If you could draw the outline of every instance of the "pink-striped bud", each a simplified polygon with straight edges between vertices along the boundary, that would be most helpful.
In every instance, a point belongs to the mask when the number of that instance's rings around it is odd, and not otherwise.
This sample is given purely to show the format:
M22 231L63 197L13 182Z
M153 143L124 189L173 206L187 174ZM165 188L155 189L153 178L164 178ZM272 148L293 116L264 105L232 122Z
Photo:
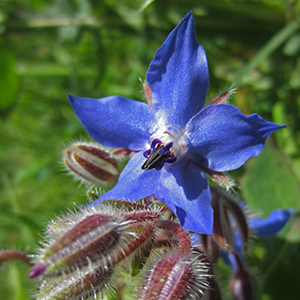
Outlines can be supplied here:
M74 175L76 179L79 179L87 183L101 186L116 180L120 172L117 163L116 159L106 150L96 143L77 142L70 145L64 152L63 159L66 167L70 173L70 174Z
M35 277L41 274L45 276L70 272L77 268L88 265L90 263L100 259L105 260L106 255L111 255L117 247L118 250L125 246L126 242L126 237L129 237L134 233L127 228L133 223L121 216L120 212L116 211L108 211L100 207L81 210L80 213L68 216L65 223L59 220L59 226L48 227L49 237L56 238L50 241L48 246L43 250L36 266L29 275L29 277Z
M212 276L211 266L205 255L197 252L193 252L188 254L175 254L165 257L156 263L153 268L149 271L148 276L137 298L140 300L159 300L157 299L165 300L170 299L174 300L185 299L201 299L205 292L209 286L209 280Z
M78 300L87 299L92 296L96 299L98 292L105 288L112 275L113 268L103 268L102 263L100 266L96 264L92 264L90 265L59 277L53 277L47 278L41 282L39 292L36 299L39 300L62 300L66 299L71 300Z

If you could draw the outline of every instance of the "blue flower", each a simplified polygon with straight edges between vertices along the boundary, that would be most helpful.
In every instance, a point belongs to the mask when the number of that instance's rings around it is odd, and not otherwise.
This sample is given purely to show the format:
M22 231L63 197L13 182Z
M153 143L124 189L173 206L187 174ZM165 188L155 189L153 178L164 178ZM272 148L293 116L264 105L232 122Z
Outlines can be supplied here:
M265 139L273 132L283 127L263 119L257 113L245 117L237 107L226 104L209 105L203 108L208 87L208 69L206 55L201 45L197 44L192 13L190 12L170 34L156 53L147 72L146 79L152 91L152 106L119 96L114 96L97 99L68 96L71 104L81 122L92 138L105 146L117 148L127 148L138 152L130 160L121 174L117 185L94 203L107 199L137 200L153 194L171 208L178 218L181 225L184 229L211 235L213 227L213 211L210 203L211 195L203 167L219 172L236 169L252 156L257 156L264 147Z

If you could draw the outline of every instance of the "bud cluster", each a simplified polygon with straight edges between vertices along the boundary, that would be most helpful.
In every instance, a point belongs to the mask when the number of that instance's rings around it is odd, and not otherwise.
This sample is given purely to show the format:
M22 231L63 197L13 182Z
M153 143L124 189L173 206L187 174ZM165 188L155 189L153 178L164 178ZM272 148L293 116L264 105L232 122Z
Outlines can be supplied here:
M174 219L174 212L153 195L148 196L141 202L130 202L118 200L108 200L79 209L53 221L46 229L45 241L34 261L34 266L28 277L41 279L37 300L83 300L93 296L104 295L108 289L117 292L121 299L125 295L119 290L124 284L124 271L135 283L143 281L136 290L135 300L173 300L222 299L221 292L214 275L213 266L221 258L232 267L232 275L229 287L235 300L254 300L256 293L256 282L246 266L243 255L247 250L249 242L248 220L240 204L227 193L214 186L210 186L211 194L211 203L214 214L214 228L211 236L185 231ZM132 151L122 148L118 149L112 154L98 144L78 142L72 144L64 153L64 161L67 168L75 177L91 185L101 186L116 180L119 174L118 162L115 157L133 155ZM177 159L172 150L173 142L163 144L159 139L153 139L150 149L143 154L148 158L142 169L161 169L164 163L173 162ZM215 171L203 166L203 170L214 181L228 190L234 187L234 181L224 173ZM225 103L233 91L229 91L216 98L210 105ZM147 102L152 105L152 95L146 82L144 86ZM94 201L100 197L89 190L88 195Z
M100 205L83 208L51 223L46 230L46 241L35 261L35 265L28 277L40 279L40 289L37 298L41 300L60 299L86 299L106 289L116 287L120 270L128 269L128 265L131 265L131 275L134 276L140 273L145 279L144 283L138 292L137 299L158 299L163 295L169 295L173 299L201 299L205 293L209 291L213 274L211 265L205 254L193 247L189 233L184 230L175 222L168 220L164 220L162 210L148 200L145 204L127 202L116 200L103 201Z
M178 253L167 255L159 260L150 270L142 288L141 289L138 299L149 300L154 300L162 296L169 297L165 299L201 299L206 291L209 287L209 280L212 276L211 267L204 254L195 251L185 255Z

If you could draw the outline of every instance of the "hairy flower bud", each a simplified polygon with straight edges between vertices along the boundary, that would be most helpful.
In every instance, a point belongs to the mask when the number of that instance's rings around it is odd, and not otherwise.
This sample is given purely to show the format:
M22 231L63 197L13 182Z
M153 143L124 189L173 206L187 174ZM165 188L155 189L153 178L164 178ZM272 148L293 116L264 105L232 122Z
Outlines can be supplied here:
M64 152L63 158L66 167L72 175L76 178L85 181L83 182L91 183L97 185L103 185L108 182L115 181L119 174L119 170L116 159L106 150L105 150L99 145L95 143L77 142L70 145Z
M75 217L78 219L73 221L73 225L66 232L62 232L60 226L60 235L55 240L50 242L49 246L44 250L39 262L28 277L35 277L41 274L49 275L69 272L79 267L86 265L91 262L104 258L108 254L112 252L115 248L124 246L122 240L127 235L133 234L128 229L131 222L126 220L117 211L113 216L104 211L101 211L91 210L84 210ZM71 217L68 221L71 222Z
M132 210L132 204L125 205L126 202L116 201L108 201L102 204L81 209L78 213L70 214L64 218L58 220L48 227L47 230L49 241L42 250L35 267L29 275L29 277L35 277L42 274L46 276L71 272L75 269L80 268L96 261L102 260L104 266L109 261L117 261L122 260L127 252L133 251L148 239L152 237L155 223L160 216L160 212L155 209L151 209L143 205L134 204L136 210ZM121 202L122 206L118 207Z
M111 200L95 206L84 208L78 213L70 214L65 219L60 219L47 228L47 232L50 241L38 259L36 266L29 275L29 277L36 277L40 275L45 279L41 284L38 298L43 300L66 299L78 300L86 299L92 295L96 297L96 293L106 287L119 265L127 265L127 260L140 250L147 246L151 247L155 231L155 226L160 216L160 211L142 204Z
M186 255L181 253L177 254L173 254L165 257L156 263L154 267L150 271L137 299L142 300L173 299L171 300L188 299L201 299L205 291L209 286L209 278L211 278L212 274L210 263L207 260L205 255L197 252L193 252Z
M59 277L52 277L48 278L41 283L39 292L36 300L61 300L65 299L74 300L78 300L87 299L93 295L96 300L96 293L102 290L107 284L113 272L113 268L104 268L95 264L85 267Z

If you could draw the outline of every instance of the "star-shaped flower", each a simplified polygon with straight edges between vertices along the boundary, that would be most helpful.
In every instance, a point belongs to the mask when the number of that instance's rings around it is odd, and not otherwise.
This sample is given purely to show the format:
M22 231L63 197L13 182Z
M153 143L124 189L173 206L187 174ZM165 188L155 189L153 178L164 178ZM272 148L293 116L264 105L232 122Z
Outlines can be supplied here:
M224 104L209 105L203 108L208 87L208 69L206 55L201 45L197 44L192 12L190 12L170 34L156 53L148 69L146 78L152 93L152 106L119 96L114 96L97 99L68 96L71 104L81 122L92 138L105 146L117 148L127 148L138 152L130 160L119 177L118 184L94 203L107 199L137 200L153 194L171 208L178 218L181 225L184 229L211 235L213 226L213 211L210 203L211 195L203 167L218 172L229 171L241 166L252 156L257 156L263 148L265 140L271 133L283 127L263 119L257 114L246 116L235 106Z

